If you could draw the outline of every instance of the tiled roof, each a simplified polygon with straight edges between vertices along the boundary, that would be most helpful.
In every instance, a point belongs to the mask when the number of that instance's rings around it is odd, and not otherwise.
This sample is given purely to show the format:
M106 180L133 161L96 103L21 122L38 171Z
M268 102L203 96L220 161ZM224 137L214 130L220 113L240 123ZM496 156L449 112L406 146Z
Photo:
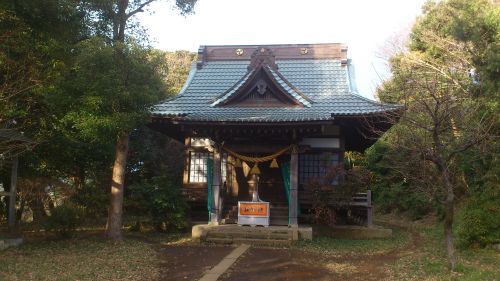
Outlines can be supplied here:
M244 60L206 61L199 70L194 62L188 81L176 98L165 101L155 106L152 111L154 117L174 117L178 119L189 121L257 122L279 122L332 120L335 116L356 115L365 115L400 109L399 105L382 104L355 94L351 90L353 82L349 78L349 65L344 65L340 59L276 59L278 70L288 83L279 77L278 73L270 69L274 77L291 96L303 103L304 107L241 107L233 106L229 107L217 106L220 102L234 93L231 89L237 90L252 74L247 68L250 61Z

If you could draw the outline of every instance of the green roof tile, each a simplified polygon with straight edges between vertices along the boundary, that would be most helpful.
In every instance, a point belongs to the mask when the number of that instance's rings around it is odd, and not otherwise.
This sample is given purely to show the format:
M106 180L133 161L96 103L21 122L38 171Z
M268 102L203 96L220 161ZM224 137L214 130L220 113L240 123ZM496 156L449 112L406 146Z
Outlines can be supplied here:
M352 93L348 67L341 64L341 60L329 59L318 59L314 60L276 60L280 73L291 85L282 80L274 71L270 71L278 83L293 97L306 106L301 108L251 107L216 107L214 101L231 95L231 88L242 84L249 75L247 69L250 61L210 61L205 63L201 69L197 69L194 63L189 77L179 96L165 101L155 106L152 111L153 116L170 116L194 121L274 122L297 121L309 121L332 120L334 116L347 115L361 115L377 113L399 109L401 105L383 104Z

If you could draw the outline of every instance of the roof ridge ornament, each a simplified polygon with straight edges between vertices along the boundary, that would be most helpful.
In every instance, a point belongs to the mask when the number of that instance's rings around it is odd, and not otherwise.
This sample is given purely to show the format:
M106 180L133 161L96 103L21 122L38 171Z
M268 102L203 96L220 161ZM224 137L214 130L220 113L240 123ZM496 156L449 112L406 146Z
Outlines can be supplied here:
M264 47L259 47L252 53L251 57L251 61L247 69L250 71L253 69L256 69L267 65L273 69L278 70L278 66L275 62L275 56L273 52L270 48Z

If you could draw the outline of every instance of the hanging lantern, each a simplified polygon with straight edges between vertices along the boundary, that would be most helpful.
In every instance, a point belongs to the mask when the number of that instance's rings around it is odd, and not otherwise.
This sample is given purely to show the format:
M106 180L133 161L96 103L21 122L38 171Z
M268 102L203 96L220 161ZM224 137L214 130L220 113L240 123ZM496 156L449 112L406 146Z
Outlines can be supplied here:
M274 158L271 163L270 166L270 168L279 168L279 166L276 159Z
M238 158L236 158L235 165L235 167L242 167L242 163L240 159Z
M259 174L261 173L259 167L258 169L258 165L256 162L250 171L250 174Z

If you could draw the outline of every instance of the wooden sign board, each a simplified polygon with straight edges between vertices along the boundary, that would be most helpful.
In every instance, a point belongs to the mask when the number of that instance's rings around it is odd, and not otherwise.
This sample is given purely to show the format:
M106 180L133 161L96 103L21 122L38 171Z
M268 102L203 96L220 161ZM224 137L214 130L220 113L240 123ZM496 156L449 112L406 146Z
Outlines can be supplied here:
M269 226L269 217L270 213L269 206L269 202L257 202L240 201L238 204L238 225L246 225L257 226L255 225Z
M268 215L268 203L252 202L242 202L240 203L239 214L242 216L252 216L267 217Z

